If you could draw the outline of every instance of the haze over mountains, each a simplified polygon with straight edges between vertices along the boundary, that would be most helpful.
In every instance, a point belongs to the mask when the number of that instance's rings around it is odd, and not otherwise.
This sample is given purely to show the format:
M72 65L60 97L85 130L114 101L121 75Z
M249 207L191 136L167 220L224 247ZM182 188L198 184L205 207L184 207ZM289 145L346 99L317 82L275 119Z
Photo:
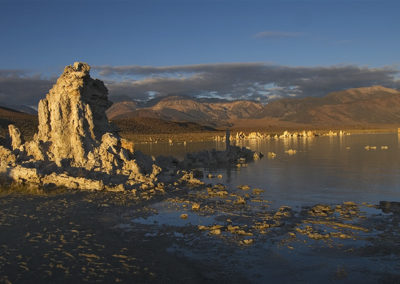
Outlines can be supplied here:
M232 101L198 99L181 96L166 96L142 106L135 102L129 101L115 103L107 112L109 119L127 119L136 117L150 117L169 121L192 122L213 127L237 126L242 127L266 127L270 125L289 125L338 126L347 126L385 124L400 124L400 91L380 86L371 86L373 87L356 88L328 94L320 98L288 98L275 100L265 105L257 102L244 100Z

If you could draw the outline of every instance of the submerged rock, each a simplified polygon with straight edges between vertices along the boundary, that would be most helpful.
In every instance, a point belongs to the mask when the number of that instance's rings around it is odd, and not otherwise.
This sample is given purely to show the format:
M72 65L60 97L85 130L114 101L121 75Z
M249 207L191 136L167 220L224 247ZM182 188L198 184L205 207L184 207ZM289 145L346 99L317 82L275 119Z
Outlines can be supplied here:
M245 164L252 161L257 160L263 157L262 153L257 153L245 147L231 146L230 145L229 150L225 151L210 150L206 150L194 153L187 154L182 164L184 168L203 167L205 166L210 167L217 167L233 165L240 164Z
M400 214L400 202L392 201L380 201L379 206L380 209L385 213L389 213Z

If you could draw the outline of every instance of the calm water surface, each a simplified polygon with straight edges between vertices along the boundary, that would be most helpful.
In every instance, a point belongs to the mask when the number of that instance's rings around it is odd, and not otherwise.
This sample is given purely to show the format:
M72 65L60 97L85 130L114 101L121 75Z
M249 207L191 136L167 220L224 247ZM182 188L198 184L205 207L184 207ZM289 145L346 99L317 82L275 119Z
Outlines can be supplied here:
M239 185L244 184L264 189L264 198L273 201L277 204L285 204L294 206L321 203L336 203L349 200L360 202L370 202L375 204L382 200L395 201L400 200L400 137L396 134L356 134L347 136L306 138L293 138L261 141L251 140L241 142L239 146L245 146L265 154L264 159L249 164L246 168L235 169L205 169L206 173L210 172L223 175L221 182L233 188ZM186 153L215 148L221 150L225 147L225 142L188 142L187 144L177 143L171 145L164 143L138 144L136 148L148 154L157 155L172 155L178 158L183 158ZM273 152L278 155L272 160L267 157L267 152ZM285 151L289 149L294 149L298 152L294 155L288 155ZM365 150L366 145L376 146L376 150ZM381 146L388 146L387 150L381 149ZM212 182L205 178L205 182ZM216 182L215 178L211 181Z
M152 225L159 230L169 227L173 233L179 229L183 232L198 231L201 235L184 234L185 245L179 244L170 247L170 251L203 262L213 260L226 265L227 271L238 271L247 277L251 283L400 283L400 277L399 212L385 213L362 202L377 204L381 201L400 201L400 138L395 134L360 134L338 137L325 137L286 139L257 141L249 140L239 144L266 154L263 159L250 164L246 167L226 169L204 169L204 173L222 174L222 178L203 179L208 184L224 183L230 197L216 199L208 196L207 190L189 192L181 198L161 202L152 206L156 213L149 217L131 219L135 227L138 223ZM182 144L142 144L135 147L151 155L172 155L182 159L187 152L213 148L224 150L224 142L202 142ZM340 212L314 215L307 210L317 204L326 204L333 210L346 207L344 201L355 206L347 217ZM271 227L263 233L251 228L265 220L273 223L282 207L292 210L288 218L278 219L280 224ZM250 237L255 243L250 246L231 246L232 242L240 242L244 237L228 231L230 223L252 233ZM220 224L222 232L216 236L198 229L198 225L209 226ZM260 196L251 195L252 190L242 191L236 187L245 184L265 190ZM232 196L248 196L245 207L236 206ZM193 211L189 205L198 201L203 211ZM349 234L350 238L330 236L329 232ZM298 152L292 156L284 152L292 148ZM268 159L268 152L277 153L274 159ZM322 239L315 239L315 233L327 236ZM365 146L373 146L377 149L366 150ZM182 213L187 213L186 218L181 219ZM256 201L259 197L263 203Z

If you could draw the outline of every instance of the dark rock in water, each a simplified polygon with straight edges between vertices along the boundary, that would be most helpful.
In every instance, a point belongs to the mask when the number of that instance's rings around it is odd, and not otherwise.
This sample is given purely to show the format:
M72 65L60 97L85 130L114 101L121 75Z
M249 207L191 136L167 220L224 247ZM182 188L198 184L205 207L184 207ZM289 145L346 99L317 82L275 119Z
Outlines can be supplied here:
M181 165L185 168L202 167L206 166L217 167L248 163L259 159L263 156L262 153L258 153L244 147L230 146L228 151L224 151L210 150L206 150L194 153L188 153Z
M400 202L390 201L380 201L379 206L380 209L385 213L389 213L400 214Z

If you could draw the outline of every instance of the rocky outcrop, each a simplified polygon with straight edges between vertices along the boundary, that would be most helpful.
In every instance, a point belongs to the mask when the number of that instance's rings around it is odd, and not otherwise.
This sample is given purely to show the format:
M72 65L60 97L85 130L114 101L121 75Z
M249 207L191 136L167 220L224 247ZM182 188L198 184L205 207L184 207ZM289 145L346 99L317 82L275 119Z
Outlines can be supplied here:
M75 62L73 66L67 66L62 74L45 98L40 101L38 106L39 124L38 140L44 143L50 142L48 151L52 154L49 158L59 164L64 159L71 159L76 166L86 166L89 153L93 151L99 144L104 134L112 131L105 114L106 109L112 104L108 99L108 91L104 84L99 80L92 79L89 74L90 68L88 64Z
M7 167L7 165L14 165L16 162L16 155L13 154L11 150L6 148L7 147L0 146L0 158L1 156L0 164L2 168Z
M13 125L9 125L9 147L0 147L1 161L1 172L9 178L20 183L43 186L63 186L71 188L120 190L131 189L146 183L156 183L161 170L151 158L138 152L133 152L133 145L116 134L107 119L105 111L112 104L108 99L108 91L102 81L90 78L90 65L78 62L65 68L63 73L43 100L39 102L38 111L39 121L38 132L31 141L24 142L18 129Z
M89 73L90 69L89 65L77 62L66 68L46 97L39 102L38 111L39 121L38 132L31 141L24 142L18 128L13 125L9 126L9 143L4 147L0 145L0 175L12 181L35 186L52 187L65 187L79 189L110 190L117 191L156 188L165 182L197 184L202 183L188 171L181 171L177 168L192 164L186 161L179 163L170 158L153 158L133 149L133 144L126 140L120 138L108 121L105 112L111 103L108 99L108 92L103 82L91 78ZM225 158L234 161L245 152L236 150L231 151L228 156L217 153L218 160ZM252 155L249 149L245 155ZM198 165L201 160L197 159L195 164Z
M11 146L13 150L18 149L23 143L23 139L19 130L19 129L12 124L11 123L8 127L9 131L9 134L11 142Z

